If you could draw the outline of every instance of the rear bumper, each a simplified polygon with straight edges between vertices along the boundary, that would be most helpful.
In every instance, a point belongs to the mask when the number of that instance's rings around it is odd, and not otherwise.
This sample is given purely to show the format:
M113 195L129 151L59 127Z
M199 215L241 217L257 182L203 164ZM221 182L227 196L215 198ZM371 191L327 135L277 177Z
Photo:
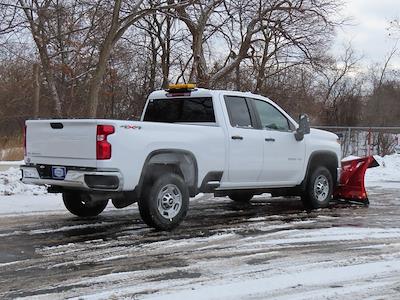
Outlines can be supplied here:
M45 185L75 189L97 191L123 191L123 176L119 171L115 170L68 170L65 179L61 180L48 178L44 178L40 176L36 166L30 166L24 165L20 167L22 172L22 177L21 181L26 184Z

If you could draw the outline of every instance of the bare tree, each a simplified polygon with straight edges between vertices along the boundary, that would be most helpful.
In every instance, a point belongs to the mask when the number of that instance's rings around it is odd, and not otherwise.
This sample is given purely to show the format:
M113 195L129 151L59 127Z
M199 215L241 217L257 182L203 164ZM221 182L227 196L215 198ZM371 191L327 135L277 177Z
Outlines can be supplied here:
M319 80L319 99L328 109L326 112L326 119L330 124L339 125L354 125L360 120L361 112L361 107L359 107L359 112L354 112L358 109L352 104L360 105L361 91L363 80L362 76L352 76L357 70L358 65L361 58L357 56L350 44L349 45L344 49L344 53L337 59L333 57L325 56L324 63L319 65L316 69L318 73ZM343 124L345 119L347 124Z
M345 48L344 54L337 60L332 57L326 57L328 64L321 65L318 70L320 75L322 76L324 80L325 91L322 99L325 103L330 102L334 103L340 95L340 89L335 89L355 68L360 59L355 54L353 49L350 45Z
M399 38L400 40L400 19L394 19L396 20L392 20L389 24L388 30L389 32L389 36L390 36L398 40Z
M105 73L107 61L114 46L130 27L145 16L155 12L187 5L189 3L185 1L180 2L177 4L169 4L169 2L159 1L156 4L151 1L147 3L143 0L137 0L132 4L129 0L125 3L121 0L117 0L112 3L112 7L110 7L112 14L108 24L106 33L103 39L99 43L99 52L97 62L90 81L88 101L89 101L89 114L91 117L95 117L97 113L97 108L99 100L99 93L102 79Z
M199 1L190 6L176 8L177 14L181 21L185 23L191 35L192 43L191 47L192 49L192 55L193 61L189 77L189 82L195 82L201 86L207 86L208 84L209 71L208 71L206 59L204 51L204 44L210 35L206 36L206 28L209 24L211 16L223 2L223 0L210 0L206 1Z
M333 0L303 1L272 0L262 1L255 0L243 1L214 1L198 4L194 4L178 11L179 18L185 23L192 36L192 44L193 62L189 78L191 80L196 79L201 85L213 87L224 78L234 71L240 76L239 68L243 61L254 58L259 54L265 60L260 62L260 78L264 77L266 64L279 52L283 55L285 50L290 48L293 55L301 56L311 59L316 48L324 44L333 33L334 21L329 17L338 7L337 1ZM205 43L213 43L209 40L211 36L215 36L214 42L219 46L218 57L211 61L213 68L209 68L210 61L205 58ZM225 49L225 57L221 53L221 49ZM213 18L218 20L217 25L213 20ZM260 52L260 45L265 45ZM225 41L225 45L221 45L221 41Z
M33 103L34 105L33 110L33 114L35 118L38 118L39 117L40 107L40 68L39 64L35 63L34 65L33 63L33 70L32 68L33 74Z
M15 29L19 27L21 21L18 17L18 10L19 8L15 5L10 5L9 1L0 2L0 35L4 35L12 33Z
M400 125L399 121L400 119L400 85L397 72L391 67L391 62L398 50L397 50L396 44L387 55L382 65L375 65L374 67L370 68L369 75L372 85L372 91L368 96L365 111L365 116L369 123L378 126L396 126Z
M161 82L161 86L165 88L168 86L170 77L171 61L172 50L171 47L175 40L173 29L173 25L175 21L171 14L171 10L165 10L163 13L155 12L145 17L135 26L144 32L144 35L148 35L150 40L148 51L150 52L151 72L150 78L149 91L154 90L156 81L158 65L160 65L162 78Z
M160 86L166 87L169 81L194 81L203 87L248 90L270 96L291 112L298 114L304 107L315 116L323 110L324 121L345 122L341 109L360 101L360 79L352 73L356 56L349 48L340 59L327 58L324 53L330 44L337 18L332 17L340 6L340 0L197 0L185 1L163 0L110 1L106 0L87 1L77 0L19 0L17 5L10 1L0 0L0 4L8 3L8 21L0 22L0 28L8 28L8 24L18 24L18 30L22 31L19 37L26 37L26 28L30 31L37 50L31 49L30 64L40 59L40 74L45 81L39 81L40 94L40 113L46 113L50 103L59 103L59 108L51 110L49 115L82 116L99 116L125 118L138 115L148 93ZM16 28L5 32L4 36L17 33ZM383 83L389 78L388 72L384 72ZM314 102L324 109L314 109ZM32 65L28 70L32 77Z
M396 55L398 51L397 46L397 42L395 45L389 53L386 58L384 64L380 73L379 79L377 83L375 84L377 88L380 88L382 85L384 81L384 79L389 67L389 65L394 56Z
M120 16L122 4L122 0L116 0L112 5L112 17L106 34L103 41L99 41L100 43L98 59L90 81L88 98L89 106L89 115L94 118L97 114L97 112L99 93L101 83L106 70L107 60L108 60L113 47L118 40L129 27L136 22L140 14L140 8L144 0L138 0L131 9L129 14L121 19Z
M56 115L61 117L62 113L62 106L60 97L57 89L55 76L53 67L52 67L50 55L48 51L49 41L49 37L45 27L48 20L49 8L51 4L50 0L42 1L44 2L32 1L29 3L24 0L19 0L19 3L24 13L30 29L34 41L38 50L43 70L54 102Z

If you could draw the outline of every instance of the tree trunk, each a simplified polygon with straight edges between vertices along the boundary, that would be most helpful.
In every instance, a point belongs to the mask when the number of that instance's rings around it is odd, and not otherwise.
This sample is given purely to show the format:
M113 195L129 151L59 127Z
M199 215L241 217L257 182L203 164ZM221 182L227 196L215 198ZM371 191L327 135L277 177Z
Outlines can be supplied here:
M61 117L62 115L62 107L60 98L58 92L55 78L53 70L50 61L49 56L47 52L46 45L42 46L42 45L37 44L42 65L44 74L53 100L54 104L55 113L57 117Z
M235 87L238 92L239 91L241 90L241 82L240 69L240 65L241 64L237 65L235 72L235 84L236 82Z
M92 77L90 81L88 101L89 103L89 117L94 118L97 116L97 111L99 99L99 94L103 77L105 74L107 61L113 44L109 44L104 44L100 52L99 56L99 60L93 73Z
M29 23L31 33L34 41L38 49L39 54L44 74L49 87L50 93L54 102L55 108L55 113L57 117L61 117L62 113L62 109L61 102L57 89L56 82L53 69L51 64L50 57L47 50L48 43L46 37L43 32L43 24L46 20L43 20L43 16L39 14L37 20L34 20L33 15L32 17L30 6L23 0L19 0L19 2L22 7L26 17Z
M248 55L247 53L249 49L252 42L252 38L254 34L254 29L259 19L253 19L247 27L246 34L243 41L240 46L239 52L235 59L230 63L211 76L209 79L209 86L211 87L215 86L217 82L223 78L228 75L238 67L241 63Z
M95 118L97 115L97 111L99 99L99 94L103 77L104 77L106 70L106 65L112 49L117 39L116 40L117 35L120 9L121 7L121 0L116 0L114 4L113 12L113 16L111 22L110 28L104 41L101 45L100 48L99 58L97 64L90 81L89 88L88 103L89 101L89 111L88 113L91 118Z
M190 78L189 76L189 81L197 84L198 86L207 88L209 85L208 80L208 76L207 65L206 60L204 56L202 35L204 30L203 28L198 28L195 33L192 31L193 40L192 44L193 54L193 63Z
M33 65L33 97L34 115L33 113L34 118L38 118L39 117L40 109L40 82L39 75L40 77L39 71L40 73L39 64L35 63Z
M165 40L164 38L165 43L161 45L162 48L161 65L163 77L162 88L168 88L169 82L170 64L171 42L171 18L168 14L166 17L166 31Z
M265 70L267 62L269 57L268 52L268 45L269 41L267 40L266 40L263 51L263 54L260 66L258 72L258 77L257 75L256 83L255 92L258 93L261 91L265 83Z
M151 54L150 71L150 75L148 88L149 92L150 92L154 91L155 87L156 78L157 64L157 54L158 50L155 44L155 40L153 36L150 36L151 42Z

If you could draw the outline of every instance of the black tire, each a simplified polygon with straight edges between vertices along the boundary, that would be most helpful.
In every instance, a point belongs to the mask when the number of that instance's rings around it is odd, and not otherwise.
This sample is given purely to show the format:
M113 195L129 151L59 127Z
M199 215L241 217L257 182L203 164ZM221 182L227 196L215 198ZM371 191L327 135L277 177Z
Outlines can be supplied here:
M232 200L236 202L247 203L252 199L254 195L252 193L243 191L236 191L238 192L233 192L228 195L228 197Z
M142 196L138 202L139 211L142 219L147 225L158 230L164 230L168 231L173 229L179 225L183 220L187 213L189 205L189 193L187 185L181 177L172 173L167 173L158 178L149 188L144 191Z
M304 206L308 209L315 209L328 207L330 201L332 197L333 189L333 182L332 175L326 167L321 166L314 169L309 177L307 181L306 189L304 193L301 198Z
M106 207L108 203L108 199L104 200L91 201L89 194L85 192L75 191L62 192L63 200L64 204L68 211L77 216L82 217L91 217L96 216L103 212Z

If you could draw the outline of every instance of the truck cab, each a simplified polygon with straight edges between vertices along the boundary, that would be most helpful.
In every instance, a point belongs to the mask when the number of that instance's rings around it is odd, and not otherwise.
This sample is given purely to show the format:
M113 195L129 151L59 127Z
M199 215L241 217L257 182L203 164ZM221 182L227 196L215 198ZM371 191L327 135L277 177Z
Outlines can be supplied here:
M246 92L201 89L191 85L175 85L166 90L155 91L149 95L140 121L100 120L27 120L25 165L21 167L23 171L23 182L48 185L51 191L63 193L64 202L68 210L79 216L95 215L101 213L110 198L116 207L122 207L137 202L143 220L150 226L164 230L172 229L184 219L189 205L189 198L201 192L210 192L220 196L228 196L235 201L250 201L254 195L269 192L273 195L300 195L306 208L318 208L327 206L339 177L340 167L340 145L335 134L311 128L307 116L301 115L298 123L278 105L266 97Z

